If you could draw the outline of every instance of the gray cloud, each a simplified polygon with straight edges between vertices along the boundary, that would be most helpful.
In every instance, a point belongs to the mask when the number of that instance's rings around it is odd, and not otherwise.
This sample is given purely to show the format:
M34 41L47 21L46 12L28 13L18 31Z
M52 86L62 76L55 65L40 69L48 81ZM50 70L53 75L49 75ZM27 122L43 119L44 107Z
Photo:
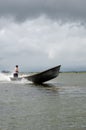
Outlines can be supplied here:
M53 66L59 64L61 64L63 68L70 68L75 67L86 68L86 56L85 58L86 52L86 28L80 24L86 21L86 0L0 0L0 52L0 68L3 68L3 66L10 69L11 70L15 64L19 64L19 66L22 66L28 70L28 65L30 69L30 70L34 68L36 69L36 68L40 69L45 66ZM58 24L62 22L66 24ZM18 22L22 22L20 24L16 23Z
M0 58L1 56L0 63L0 68L3 68L3 66L9 69L10 70L15 66L13 65L18 64L20 67L23 66L24 70L27 69L27 71L35 69L37 72L37 69L42 70L42 66L43 68L46 66L54 66L60 64L62 65L62 70L65 66L65 68L76 68L80 67L82 70L82 68L86 68L86 56L85 58L86 52L86 28L85 30L84 26L78 26L77 23L68 23L61 25L57 23L45 18L46 17L40 17L40 18L33 20L29 20L24 22L20 24L18 24L13 21L8 20L8 24L7 24L5 19L2 19L2 27L0 30Z
M82 21L82 22L86 20L86 0L13 0L15 1L11 0L0 0L0 15L1 17L5 16L6 17L10 16L14 17L17 21L23 21L30 18L35 18L40 16L41 15L45 15L50 18L52 19L66 21L74 21L72 20L76 21L74 20Z

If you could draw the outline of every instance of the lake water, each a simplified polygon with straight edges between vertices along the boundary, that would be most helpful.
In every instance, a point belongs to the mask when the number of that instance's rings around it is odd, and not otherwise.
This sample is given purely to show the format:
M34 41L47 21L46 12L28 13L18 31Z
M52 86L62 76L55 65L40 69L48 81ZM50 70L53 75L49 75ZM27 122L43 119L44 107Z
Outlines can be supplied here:
M50 81L43 85L35 85L29 82L25 81L15 82L9 81L7 76L0 74L0 130L86 130L86 73L60 73L58 77L55 79Z

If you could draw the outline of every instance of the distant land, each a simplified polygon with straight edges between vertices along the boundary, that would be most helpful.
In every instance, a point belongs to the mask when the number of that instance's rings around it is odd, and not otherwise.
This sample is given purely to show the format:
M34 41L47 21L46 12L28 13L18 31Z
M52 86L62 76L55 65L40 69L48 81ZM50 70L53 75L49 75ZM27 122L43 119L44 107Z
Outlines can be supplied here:
M77 70L60 70L60 72L73 73L77 73L86 72L86 68L85 70L81 69L83 70L79 70L75 69Z
M86 67L79 67L81 66L77 67L65 67L62 65L61 64L60 72L63 73L83 73L84 72L85 74L86 70ZM25 69L21 68L23 69L20 69L20 73L32 73L30 72L34 73L41 72L53 67L54 66L50 67L47 67L43 68L45 67L38 68L38 67L34 69L33 68L29 68L29 72L28 70L24 68ZM1 69L1 72L4 73L12 73L12 71L5 69Z
M86 73L86 69L85 71L60 71L60 73ZM35 71L31 72L22 72L22 71L19 73L39 73L43 71L33 72ZM10 71L6 70L2 70L1 73L12 73Z
M5 73L9 73L11 72L7 70L3 70L0 72Z

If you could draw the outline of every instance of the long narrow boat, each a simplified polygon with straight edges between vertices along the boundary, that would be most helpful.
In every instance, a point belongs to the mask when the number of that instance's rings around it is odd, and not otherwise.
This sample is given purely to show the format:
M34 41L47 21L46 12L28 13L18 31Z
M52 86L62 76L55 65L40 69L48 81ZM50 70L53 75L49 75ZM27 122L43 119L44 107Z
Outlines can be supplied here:
M61 65L59 65L55 67L47 70L33 75L29 75L21 77L11 77L9 78L13 81L19 81L23 79L24 78L32 82L37 84L41 84L52 79L57 77L59 73Z
M26 76L23 78L27 78L26 79L33 82L34 83L41 84L52 79L57 77L59 73L61 65L59 65L55 67L47 70L40 73L29 76Z

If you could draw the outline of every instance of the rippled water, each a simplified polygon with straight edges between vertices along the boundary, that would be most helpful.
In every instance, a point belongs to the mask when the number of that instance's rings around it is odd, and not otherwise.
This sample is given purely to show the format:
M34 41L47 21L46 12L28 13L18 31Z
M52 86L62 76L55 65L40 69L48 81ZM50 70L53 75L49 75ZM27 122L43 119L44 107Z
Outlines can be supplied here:
M86 73L60 73L59 77L55 79L50 81L44 85L35 85L31 83L27 82L13 82L5 80L4 81L0 81L0 130L86 130Z

